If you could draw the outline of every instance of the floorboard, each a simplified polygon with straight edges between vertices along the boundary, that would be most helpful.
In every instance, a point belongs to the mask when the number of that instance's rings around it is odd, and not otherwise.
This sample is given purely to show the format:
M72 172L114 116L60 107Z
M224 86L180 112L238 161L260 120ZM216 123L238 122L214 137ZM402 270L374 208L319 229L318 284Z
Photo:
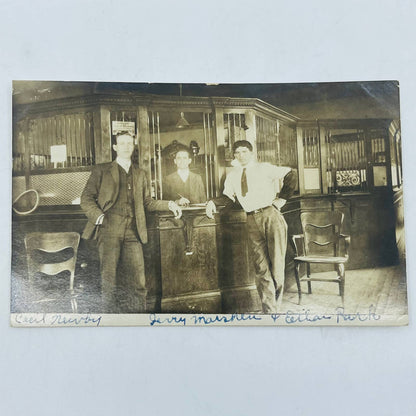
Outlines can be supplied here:
M391 266L382 268L352 270L346 271L345 294L345 302L343 306L338 289L338 284L329 282L312 282L312 294L307 294L307 284L302 282L302 304L298 306L298 296L296 284L286 289L283 299L280 312L290 311L295 312L302 312L307 310L311 313L323 314L332 313L339 307L344 307L345 312L352 313L368 313L369 309L378 314L387 316L396 317L407 314L407 289L405 271L401 266ZM328 278L336 272L319 273L319 277Z

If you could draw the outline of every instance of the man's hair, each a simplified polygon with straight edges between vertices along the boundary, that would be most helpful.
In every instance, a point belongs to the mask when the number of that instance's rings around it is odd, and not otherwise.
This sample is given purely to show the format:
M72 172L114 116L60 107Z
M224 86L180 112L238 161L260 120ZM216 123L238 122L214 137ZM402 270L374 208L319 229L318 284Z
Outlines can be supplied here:
M233 145L233 153L235 153L236 149L239 147L244 147L248 148L251 151L253 151L253 147L251 143L249 141L245 140L238 140L240 141L236 141Z
M191 157L192 153L190 149L186 148L180 148L180 149L176 151L174 159L175 157L176 159L177 154L180 152L185 152L187 153L189 158Z
M130 136L134 141L135 137L131 132L127 131L121 131L119 132L115 135L115 144L117 144L118 137L123 136Z

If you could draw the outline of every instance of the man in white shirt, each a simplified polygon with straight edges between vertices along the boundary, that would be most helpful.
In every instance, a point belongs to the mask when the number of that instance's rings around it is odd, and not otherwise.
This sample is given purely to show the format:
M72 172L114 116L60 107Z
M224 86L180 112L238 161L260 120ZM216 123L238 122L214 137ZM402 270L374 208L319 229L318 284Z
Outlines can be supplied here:
M237 164L227 176L224 186L224 197L208 202L206 210L207 217L212 218L216 210L216 205L226 203L227 199L240 204L247 214L247 223L251 255L255 268L257 289L262 302L263 313L276 313L281 303L284 287L285 257L287 245L287 224L280 210L285 204L287 199L293 194L296 184L296 174L291 168L274 166L268 163L260 163L255 160L251 143L245 140L241 140L234 143L233 149ZM279 189L279 196L275 198ZM280 182L284 185L280 188Z
M102 312L112 313L145 312L146 286L142 245L148 242L145 211L172 211L177 219L181 216L181 208L172 201L156 201L151 198L147 177L145 172L132 164L131 159L134 148L134 138L128 133L124 132L119 134L113 147L117 154L117 158L113 162L96 165L93 169L91 175L81 196L81 206L88 219L83 235L86 239L94 238L98 240L98 248L100 260L102 307Z

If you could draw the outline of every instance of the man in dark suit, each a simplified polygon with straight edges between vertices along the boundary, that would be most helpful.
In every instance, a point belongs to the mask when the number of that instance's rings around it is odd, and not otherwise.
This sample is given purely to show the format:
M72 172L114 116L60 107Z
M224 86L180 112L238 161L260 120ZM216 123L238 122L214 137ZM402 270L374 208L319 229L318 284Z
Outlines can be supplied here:
M205 202L207 199L203 182L200 176L190 171L189 166L192 160L191 160L189 151L185 149L181 149L176 153L174 162L177 167L177 171L167 176L164 182L163 194L166 199L171 199L181 206L185 206L191 204Z
M181 215L181 208L172 201L162 200L158 201L151 199L147 177L145 172L132 164L131 159L134 148L134 137L128 133L120 133L117 137L113 148L118 155L115 161L95 166L81 196L81 206L87 216L88 221L82 237L87 239L96 238L98 243L102 289L103 312L108 313L131 312L145 312L146 291L144 263L142 245L148 242L145 211L164 211L171 210L178 219Z

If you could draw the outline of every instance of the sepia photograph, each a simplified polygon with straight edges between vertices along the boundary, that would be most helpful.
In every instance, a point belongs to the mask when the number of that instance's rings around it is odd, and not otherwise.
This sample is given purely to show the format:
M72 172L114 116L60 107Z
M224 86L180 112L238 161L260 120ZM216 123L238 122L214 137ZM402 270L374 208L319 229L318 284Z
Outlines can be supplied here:
M73 0L66 2L1 0L0 122L2 138L1 254L0 325L0 415L11 416L134 416L138 415L195 416L416 416L415 254L416 152L416 55L414 51L416 3L410 0L288 1L149 1Z
M152 83L29 81L14 81L12 94L13 116L11 318L12 326L201 325L404 325L408 324L403 202L402 145L398 81L266 84Z

